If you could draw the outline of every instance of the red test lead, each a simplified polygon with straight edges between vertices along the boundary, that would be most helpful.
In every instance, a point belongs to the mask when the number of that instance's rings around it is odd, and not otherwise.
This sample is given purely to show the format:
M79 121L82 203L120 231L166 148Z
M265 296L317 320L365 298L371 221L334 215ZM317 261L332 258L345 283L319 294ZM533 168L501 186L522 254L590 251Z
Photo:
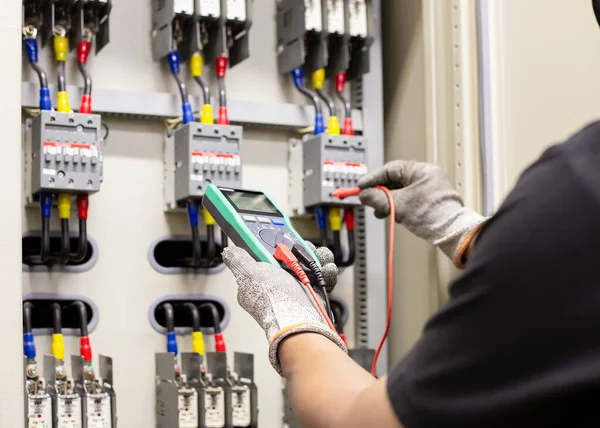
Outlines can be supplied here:
M331 196L336 198L342 200L346 198L354 196L358 196L360 192L360 188L356 187L357 188L339 188L335 190L335 191L331 193Z

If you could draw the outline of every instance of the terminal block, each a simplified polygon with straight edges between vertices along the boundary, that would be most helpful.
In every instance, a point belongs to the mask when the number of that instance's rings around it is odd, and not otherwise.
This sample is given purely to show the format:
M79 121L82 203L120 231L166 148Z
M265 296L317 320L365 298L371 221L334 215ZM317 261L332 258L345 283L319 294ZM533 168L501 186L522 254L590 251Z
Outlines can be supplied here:
M195 9L194 0L165 0L163 1L153 1L152 20L152 50L153 58L156 62L168 55L176 47L180 51L182 60L185 61L194 50L190 47L194 45L194 34L195 24L198 20Z
M52 421L52 403L50 395L45 391L44 382L39 375L36 361L33 359L24 358L25 392L25 426L28 428L50 428L53 426Z
M222 0L222 10L224 10L226 19L225 24L226 45L229 55L229 66L233 67L249 57L249 30L252 24L251 15L251 0Z
M83 428L116 428L117 424L116 405L116 395L114 389L112 359L106 356L100 355L99 360L100 376L96 377L94 370L90 361L84 361L81 356L72 356L71 365L73 373L74 383L74 392L81 397Z
M72 27L72 12L78 0L44 0L40 2L43 3L43 24L41 34L43 48L52 39L54 30L61 28L65 30L67 35L71 33Z
M213 183L219 186L235 188L241 188L242 173L241 168L241 151L243 131L241 126L219 125L208 125L194 122L182 126L166 139L164 156L165 160L165 194L167 209L171 209L183 206L188 199L200 199L209 183Z
M347 17L349 38L349 49L350 59L347 72L347 76L348 80L356 80L369 72L370 68L369 54L370 48L374 40L373 34L374 30L373 15L373 8L371 0L348 0Z
M54 427L65 428L83 428L82 413L82 403L81 396L73 392L73 384L68 378L63 360L58 360L53 356L44 356L44 376L46 383L46 390L50 396L52 401L52 406Z
M327 77L335 77L337 73L347 71L349 64L349 48L348 44L349 40L348 23L348 0L322 0L326 2L327 8L328 36L328 60L326 70Z
M97 55L109 42L109 16L112 9L112 0L78 0L72 9L72 17L73 27L70 33L70 49L72 50L76 48L78 42L84 38L85 29L89 30L95 35L95 51Z
M103 162L103 143L101 137L101 120L100 115L71 113L61 113L53 111L41 111L39 115L33 119L29 133L30 138L26 138L25 168L32 173L26 175L26 191L30 203L33 195L43 192L54 192L67 191L71 193L94 193L100 190L102 180Z
M324 68L327 64L327 41L328 27L326 0L283 0L277 3L276 21L278 52L278 69L281 74L288 73L297 68L303 66L306 73L311 73L320 68Z
M217 57L225 50L225 23L226 17L222 12L222 0L200 0L195 2L195 10L193 40L192 41L193 45L188 47L186 46L182 47L182 57L187 59L188 55L187 49L189 49L191 54L201 47L203 52L204 59L207 64L213 63Z
M361 205L357 197L351 197L340 201L335 198L331 197L331 193L339 187L356 187L359 178L367 173L367 158L366 154L367 142L363 136L357 136L320 134L316 136L312 136L304 141L296 140L291 140L288 160L290 177L290 204L294 215L301 215L306 214L307 209L322 205L355 206Z

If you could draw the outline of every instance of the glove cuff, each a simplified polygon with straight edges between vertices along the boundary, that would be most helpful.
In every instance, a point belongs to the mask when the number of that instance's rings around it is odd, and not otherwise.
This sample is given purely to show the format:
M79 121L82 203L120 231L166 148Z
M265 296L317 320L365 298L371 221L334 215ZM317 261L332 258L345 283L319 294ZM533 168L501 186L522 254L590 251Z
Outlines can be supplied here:
M294 334L310 332L320 334L328 338L342 349L346 353L348 352L347 347L339 335L327 327L323 325L315 323L301 323L299 324L291 325L277 332L270 341L269 348L269 359L273 367L279 375L283 377L283 373L280 366L278 356L278 348L284 339Z
M459 243L456 252L454 261L456 266L461 269L464 267L466 260L465 256L473 241L478 234L481 229L487 222L487 217L482 222L475 226L471 231L464 235L463 239Z

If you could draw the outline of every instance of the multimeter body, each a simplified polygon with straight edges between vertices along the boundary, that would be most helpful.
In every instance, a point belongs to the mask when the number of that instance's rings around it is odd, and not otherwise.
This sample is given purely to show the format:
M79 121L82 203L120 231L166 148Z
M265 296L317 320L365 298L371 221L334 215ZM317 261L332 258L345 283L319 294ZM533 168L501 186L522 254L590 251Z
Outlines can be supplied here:
M273 256L276 246L282 242L290 248L297 244L302 245L309 253L321 268L319 260L305 241L292 226L290 221L272 199L262 192L223 188L222 189L211 183L206 189L202 202L203 205L212 216L220 227L235 245L245 249L255 260L272 264L279 266L280 264Z

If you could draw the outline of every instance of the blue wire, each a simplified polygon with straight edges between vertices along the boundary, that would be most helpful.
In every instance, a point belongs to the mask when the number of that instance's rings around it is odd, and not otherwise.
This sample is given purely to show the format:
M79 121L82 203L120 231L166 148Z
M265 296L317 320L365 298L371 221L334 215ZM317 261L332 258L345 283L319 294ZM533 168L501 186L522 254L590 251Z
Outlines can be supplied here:
M50 218L51 216L52 200L52 195L49 193L41 193L40 195L40 199L41 217L44 218Z
M178 353L178 347L177 343L176 334L173 332L167 332L167 352L172 352L176 357Z
M192 227L198 226L198 221L199 216L198 207L195 201L189 200L187 203L187 208L189 223Z
M314 135L318 135L324 133L325 131L323 115L321 114L316 114L315 118Z
M315 208L315 215L319 229L326 229L327 227L327 212L326 208L319 206Z
M38 47L37 40L33 38L28 38L26 39L25 40L25 44L28 60L31 62L38 62Z
M33 334L31 333L24 333L24 355L29 359L34 359L36 356L36 352Z
M167 56L167 57L169 64L170 69L172 73L179 73L180 71L180 55L178 51L176 50L172 50Z

